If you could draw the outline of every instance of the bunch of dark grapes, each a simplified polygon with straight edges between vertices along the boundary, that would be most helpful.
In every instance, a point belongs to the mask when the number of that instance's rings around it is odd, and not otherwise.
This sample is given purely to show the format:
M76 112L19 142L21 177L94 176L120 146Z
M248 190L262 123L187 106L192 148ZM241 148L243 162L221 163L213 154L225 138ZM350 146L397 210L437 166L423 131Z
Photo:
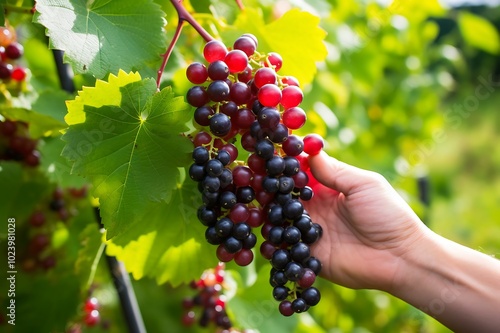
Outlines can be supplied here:
M27 74L25 68L17 64L18 60L22 57L24 50L23 46L16 41L15 31L6 27L0 27L0 80L4 82L8 82L12 80L16 82L21 82L25 80Z
M321 294L312 285L321 268L321 263L310 254L309 246L320 238L322 230L319 224L314 223L304 209L301 200L310 200L314 193L308 185L307 154L317 154L323 147L323 139L314 133L303 138L292 134L293 130L301 128L306 120L306 112L299 106L304 96L295 77L278 75L283 63L281 56L274 52L263 54L257 52L258 41L252 34L245 34L235 41L232 50L228 50L224 44L214 40L205 45L203 55L208 64L194 63L187 68L186 75L189 81L195 85L187 91L187 102L197 108L194 112L194 124L197 130L191 137L195 147L192 155L194 163L190 166L189 176L196 181L204 203L198 210L198 219L207 227L205 236L209 243L218 246L216 252L218 259L224 263L233 260L240 266L248 265L253 259L252 249L258 241L253 229L260 227L265 240L260 247L260 252L272 265L271 282L275 299L281 302L279 307L282 314L290 315L294 312L301 312L318 303ZM240 157L237 144L244 149Z
M51 241L53 233L58 227L59 222L67 223L71 217L77 214L77 207L76 202L87 196L87 186L78 189L74 188L63 189L58 187L52 192L51 197L43 201L35 211L28 217L29 235L28 247L23 260L23 267L25 271L34 271L39 268L46 270L53 268L57 263L58 250L51 247Z
M231 329L232 325L225 310L226 302L225 297L222 293L222 285L224 281L224 264L220 263L215 269L205 271L200 279L191 283L191 288L197 291L197 295L183 299L183 307L185 310L182 320L183 325L187 326L191 326L197 322L200 326L205 327L212 323L219 328L227 330ZM197 320L197 311L199 319Z
M18 121L5 120L5 121L0 122L0 160L12 160L21 162L30 167L37 167L40 163L40 154L36 149L38 140L34 140L29 137L28 124Z

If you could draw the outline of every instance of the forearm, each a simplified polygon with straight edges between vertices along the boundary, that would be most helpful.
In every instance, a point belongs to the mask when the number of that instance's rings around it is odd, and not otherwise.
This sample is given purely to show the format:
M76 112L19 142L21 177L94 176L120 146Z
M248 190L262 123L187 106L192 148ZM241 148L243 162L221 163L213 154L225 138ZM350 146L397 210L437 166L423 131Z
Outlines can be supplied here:
M455 332L500 332L500 261L489 256L460 245L437 235L429 231L427 236L405 257L399 274L398 281L390 292L432 316Z

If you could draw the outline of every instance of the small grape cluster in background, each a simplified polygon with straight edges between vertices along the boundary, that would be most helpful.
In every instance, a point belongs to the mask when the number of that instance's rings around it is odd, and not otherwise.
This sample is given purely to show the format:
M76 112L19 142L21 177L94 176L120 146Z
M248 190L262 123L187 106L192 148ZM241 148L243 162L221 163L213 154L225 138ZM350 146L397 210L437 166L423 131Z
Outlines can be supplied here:
M5 120L0 122L0 160L11 160L20 162L29 167L37 167L40 163L40 153L36 148L39 141L30 138L28 130L28 124L18 121Z
M50 198L41 202L28 218L28 222L30 229L28 233L29 240L28 247L23 254L22 266L25 271L34 273L37 269L50 270L57 264L57 257L63 253L52 247L52 237L56 229L59 228L58 223L67 223L71 217L77 214L78 209L76 202L86 197L88 191L86 186L79 188L69 188L65 189L58 187L53 191Z
M7 82L11 80L18 82L23 81L26 77L26 69L16 62L22 57L24 50L23 46L16 41L16 36L14 31L6 27L0 27L0 80Z
M220 263L213 269L206 270L202 275L200 279L191 283L190 287L197 292L193 297L189 297L184 299L182 304L185 312L182 319L183 326L189 327L197 323L202 327L207 327L211 324L217 328L217 332L224 333L237 333L241 332L231 326L232 324L226 312L226 299L223 293L225 273L225 265ZM240 333L250 333L250 331L245 330Z
M301 200L311 200L314 191L308 186L307 155L318 154L324 146L321 136L310 134L303 139L291 133L306 123L306 112L299 106L303 99L303 94L295 77L278 75L283 63L281 56L274 52L263 54L257 52L258 41L252 34L245 34L235 41L232 50L228 50L222 42L214 40L205 45L203 55L208 65L197 62L188 66L186 73L188 80L195 85L189 89L186 96L189 104L196 108L193 117L196 131L190 136L194 145L189 175L197 183L203 202L198 211L198 220L207 227L205 237L209 243L217 246L216 255L221 262L233 261L240 266L248 265L255 258L252 250L258 241L253 229L260 227L265 240L260 246L260 252L272 264L271 279L274 298L280 302L279 311L286 316L304 311L320 302L320 293L312 285L321 268L319 260L311 256L309 247L320 239L322 232L321 226L313 222L303 206ZM244 152L238 151L241 146Z

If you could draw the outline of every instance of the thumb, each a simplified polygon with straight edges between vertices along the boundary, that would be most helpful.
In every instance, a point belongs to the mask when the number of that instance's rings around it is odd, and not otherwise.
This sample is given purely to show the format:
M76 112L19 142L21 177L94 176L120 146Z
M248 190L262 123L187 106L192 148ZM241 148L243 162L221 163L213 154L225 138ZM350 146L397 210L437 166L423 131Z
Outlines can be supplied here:
M308 157L309 166L313 175L319 182L328 187L337 191L343 192L346 196L354 192L361 187L375 180L375 173L352 166L327 155L323 150L320 154Z

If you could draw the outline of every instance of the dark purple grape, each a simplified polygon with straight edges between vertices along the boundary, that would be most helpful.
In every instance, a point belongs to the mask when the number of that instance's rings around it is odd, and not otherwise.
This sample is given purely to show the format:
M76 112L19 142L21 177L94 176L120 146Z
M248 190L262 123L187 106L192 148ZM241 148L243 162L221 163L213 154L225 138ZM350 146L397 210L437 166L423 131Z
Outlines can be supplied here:
M230 94L231 100L235 102L238 106L239 105L247 104L251 97L251 91L247 84L246 84L242 82L236 82L231 86L230 90Z
M298 156L303 151L304 145L303 141L301 139L294 135L289 135L287 140L283 142L282 147L285 153L289 156Z
M234 224L229 218L224 217L220 219L216 222L214 227L218 236L222 238L225 238L229 236L233 230Z
M268 140L260 140L262 141L258 141L255 147L255 150L258 156L266 160L271 159L274 155L274 146L272 142Z
M255 198L255 192L252 187L248 186L244 186L246 187L239 187L237 190L236 195L238 202L244 203L248 203L252 202Z
M283 271L277 271L273 273L272 272L271 283L274 286L272 287L280 286L284 286L288 281Z
M306 201L311 200L313 196L314 192L313 191L310 187L306 186L300 190L300 199Z
M196 123L202 126L209 126L210 122L210 117L214 116L214 111L211 107L207 105L204 105L199 107L195 110L194 117L194 121L195 119Z
M306 267L310 269L318 276L321 270L322 266L321 262L316 258L315 257L311 257L306 261L305 266Z
M297 200L289 200L283 207L283 214L285 218L293 220L300 218L304 210L303 206L301 202Z
M210 176L206 176L202 181L203 189L209 192L217 192L220 188L220 182L219 178Z
M224 248L228 251L226 252L233 253L233 254L239 252L242 248L242 242L239 240L231 236L224 241Z
M301 296L304 300L307 305L312 306L317 305L319 302L321 297L320 293L318 289L314 287L310 287L302 291Z
M192 157L195 163L199 165L202 165L206 163L209 159L209 153L206 148L199 146L194 149L192 153Z
M10 79L13 69L13 66L10 64L2 62L0 62L0 79L4 80L9 79Z
M285 142L288 138L289 133L288 135L289 130L288 129L284 124L280 123L280 125L279 123L275 129L274 129L269 137L270 140L275 143L281 143Z
M284 273L287 279L291 281L297 281L302 277L304 273L304 269L299 263L295 262L289 262L286 266L284 270Z
M282 227L278 226L274 226L269 232L268 239L268 241L277 246L281 245L281 244L283 241L283 234L284 230Z
M223 189L232 184L233 180L233 176L231 171L228 169L224 168L224 169L219 177L219 179L221 183L221 188Z
M266 173L270 176L277 176L281 174L285 169L285 162L283 158L279 156L273 156L273 157L266 161Z
M224 239L217 235L217 233L214 227L208 227L205 233L205 237L208 243L214 245L218 245L222 243Z
M293 189L295 185L293 178L285 176L281 176L280 178L279 176L279 192L284 193L290 193ZM291 219L293 218L289 217L287 217ZM302 213L301 211L300 215Z
M305 301L301 298L298 298L294 300L291 305L292 310L296 313L300 313L306 311L308 307Z
M201 86L194 86L189 89L186 96L187 98L187 102L191 105L195 107L201 107L208 103L210 99L205 88ZM0 75L1 73L1 66L0 68Z
M209 176L214 177L219 177L222 173L224 169L224 164L223 166L222 162L217 159L212 159L205 163L205 171Z
M303 262L307 261L310 257L310 249L308 245L301 242L300 242L293 245L290 250L291 257L294 261L299 262Z
M228 209L232 208L237 202L237 200L236 196L233 192L229 191L224 191L226 192L222 192L219 197L219 204L221 208Z
M265 129L269 129L273 130L277 127L280 122L280 114L278 110L274 108L266 107L264 107L259 113L257 117L259 123L261 127Z
M250 233L250 235L242 241L243 249L251 249L256 245L257 239L256 235L254 233Z
M221 102L228 99L229 97L230 89L228 85L225 81L219 80L210 83L206 91L208 96L212 101L217 102Z
M217 220L217 215L214 210L210 209L203 205L198 208L197 215L198 218L201 223L206 226L213 226Z
M228 134L231 129L231 122L228 116L222 113L218 113L211 117L210 122L210 132L216 136L222 137Z
M220 111L230 117L235 117L235 116L239 110L238 105L233 101L229 101L220 106Z
M299 242L301 238L301 233L299 229L293 226L288 226L284 231L283 237L283 241L291 245L295 244ZM293 259L293 255L292 253L292 257Z
M5 55L10 59L14 60L20 58L23 54L24 49L22 45L16 42L13 42L5 48Z
M221 80L223 81L227 79L229 75L229 69L227 65L224 61L218 60L213 62L208 66L208 77L214 81Z
M247 225L249 224L243 223L238 223L234 225L232 232L232 236L237 239L242 241L247 238L250 235L251 231L251 227Z
M219 150L217 154L216 159L220 161L221 162L223 166L225 166L229 164L231 160L231 156L230 155L227 151L223 150Z
M286 299L287 298L290 291L291 290L287 287L283 286L275 286L273 290L273 295L274 299L278 301L282 301Z
M285 219L283 215L283 209L281 205L273 205L268 211L268 215L267 217L269 221L272 225L279 226L283 225L285 221Z
M296 175L300 170L300 164L297 158L290 156L286 156L285 158L284 156L285 168L283 174L290 177Z
M291 259L290 253L286 250L282 249L277 249L273 254L271 260L271 265L276 269L281 270L285 268L290 261Z

